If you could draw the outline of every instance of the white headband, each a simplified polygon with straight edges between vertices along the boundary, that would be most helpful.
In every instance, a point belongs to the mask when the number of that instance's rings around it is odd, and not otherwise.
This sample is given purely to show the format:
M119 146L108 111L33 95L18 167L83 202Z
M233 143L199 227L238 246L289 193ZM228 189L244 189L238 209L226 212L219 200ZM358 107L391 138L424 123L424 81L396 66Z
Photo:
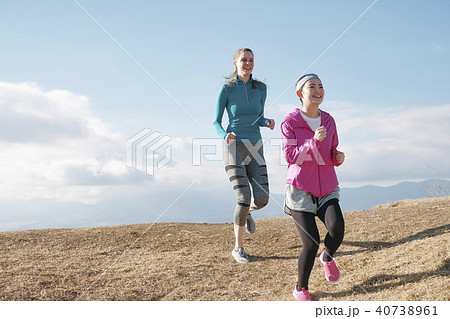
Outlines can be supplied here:
M296 92L300 90L305 83L311 79L315 78L319 79L319 77L315 74L307 74L298 81L296 87Z

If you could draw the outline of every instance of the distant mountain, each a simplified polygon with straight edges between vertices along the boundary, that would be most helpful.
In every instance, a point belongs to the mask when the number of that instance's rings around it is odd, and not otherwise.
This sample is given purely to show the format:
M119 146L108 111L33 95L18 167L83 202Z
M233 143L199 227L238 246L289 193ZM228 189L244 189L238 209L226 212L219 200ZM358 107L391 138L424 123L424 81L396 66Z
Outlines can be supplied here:
M151 196L139 194L129 194L125 201L122 197L99 201L94 204L70 203L48 200L36 200L24 201L19 205L15 202L1 201L0 231L7 231L25 229L64 228L76 228L126 224L137 224L149 222L225 223L232 223L236 203L233 190L224 184L223 190L211 189L203 189L199 191L192 191L178 202L174 201L173 191L163 190L156 192ZM429 180L422 182L404 182L390 187L366 186L355 188L341 188L341 207L344 212L368 210L377 205L393 202L405 199L418 199L428 197L438 197L450 195L450 181ZM283 217L287 215L283 212L284 194L271 192L268 206L253 213L255 219L270 217Z
M389 187L385 187L369 185L355 188L341 188L341 196L340 203L341 207L344 212L352 211L367 210L371 209L375 206L407 199L418 199L432 197L450 196L450 181L442 180L428 180L420 182L403 182ZM264 209L256 214L257 218L268 217L285 216L280 208L283 204L284 199L284 195L276 194L271 194L271 201L268 202L271 209Z
M406 199L417 199L429 197L437 197L450 195L450 182L445 180L429 180L421 182L404 182L388 187L370 186L365 186L357 188L341 188L341 206L344 211L367 210L372 208L377 205L393 202Z

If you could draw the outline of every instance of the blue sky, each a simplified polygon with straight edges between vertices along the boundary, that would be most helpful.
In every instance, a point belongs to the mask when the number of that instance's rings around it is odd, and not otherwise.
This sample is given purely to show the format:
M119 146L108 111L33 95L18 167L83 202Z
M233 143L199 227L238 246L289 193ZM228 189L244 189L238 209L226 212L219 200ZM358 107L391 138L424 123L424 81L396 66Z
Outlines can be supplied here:
M232 58L236 48L251 47L255 54L254 77L265 81L268 86L266 117L274 118L278 125L298 104L292 85L304 71L318 73L322 79L326 92L323 108L335 117L340 135L341 148L347 155L346 163L337 170L342 187L353 187L370 184L389 185L408 180L421 180L433 177L429 167L438 170L443 177L450 178L449 145L450 96L448 92L450 45L450 4L446 1L277 1L80 1L11 1L3 3L0 15L0 146L2 150L0 177L3 181L0 191L0 229L51 227L79 227L121 223L164 221L195 221L218 222L231 221L234 195L227 181L220 161L202 161L202 165L192 165L194 139L216 143L217 136L212 126L217 93L226 76L232 72ZM172 161L152 176L125 166L126 140L146 127L171 137ZM285 168L276 145L267 142L266 153L273 194L282 194ZM262 130L267 141L280 139L279 125L275 131ZM267 216L280 216L280 207L275 203L265 211ZM346 33L341 35L359 16L360 18Z

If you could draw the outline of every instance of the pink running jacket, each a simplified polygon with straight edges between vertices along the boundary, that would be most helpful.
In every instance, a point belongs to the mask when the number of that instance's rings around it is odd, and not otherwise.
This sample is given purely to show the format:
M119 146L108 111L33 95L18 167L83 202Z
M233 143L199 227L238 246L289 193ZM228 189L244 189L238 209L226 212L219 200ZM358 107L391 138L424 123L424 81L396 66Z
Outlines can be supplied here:
M333 191L339 185L334 167L340 165L336 160L338 141L337 131L335 121L331 115L321 110L321 126L325 127L327 131L326 139L319 141L314 138L315 133L302 117L300 109L298 108L287 116L281 124L281 130L283 139L282 143L282 147L288 166L286 183L291 184L296 188L301 189L312 194L317 197L321 197Z

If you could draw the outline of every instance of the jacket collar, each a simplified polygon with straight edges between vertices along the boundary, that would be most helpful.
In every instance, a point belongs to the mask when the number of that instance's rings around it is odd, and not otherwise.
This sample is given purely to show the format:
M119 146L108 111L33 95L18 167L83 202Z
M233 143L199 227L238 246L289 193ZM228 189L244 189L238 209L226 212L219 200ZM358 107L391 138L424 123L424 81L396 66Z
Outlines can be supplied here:
M246 84L244 81L240 80L237 74L235 76L235 82L238 83L242 82L242 83ZM252 75L251 73L249 80L249 81L246 82L248 83L252 83L253 81Z
M301 112L300 108L295 108L297 109L290 114L290 122L292 127L303 127L308 126L307 122L304 119L301 113ZM320 110L320 113L322 118L322 122L323 124L324 118L327 119L328 115L328 113L327 113L322 110Z

